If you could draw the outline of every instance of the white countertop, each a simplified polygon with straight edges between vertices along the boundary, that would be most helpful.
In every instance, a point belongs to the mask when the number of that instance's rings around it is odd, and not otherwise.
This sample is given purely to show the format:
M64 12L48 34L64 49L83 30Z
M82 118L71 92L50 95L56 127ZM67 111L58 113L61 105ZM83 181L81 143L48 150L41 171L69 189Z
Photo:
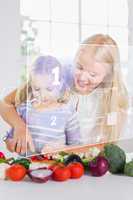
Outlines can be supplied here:
M40 199L47 200L70 200L74 199L78 200L83 198L89 200L132 200L133 198L133 177L128 177L124 176L114 175L107 173L107 174L101 177L93 177L89 175L85 175L79 179L77 180L69 180L65 182L56 182L51 180L46 183L42 184L37 184L27 180L20 182L0 181L0 199L3 200L42 200ZM132 158L128 154L128 158ZM132 157L133 158L133 154L130 154Z
M71 180L64 182L58 182L50 181L44 184L38 184L30 182L22 182L16 183L7 181L5 182L0 182L0 199L3 200L35 200L39 199L56 200L65 200L80 199L82 200L83 198L89 200L89 199L96 200L132 200L133 198L133 177L128 177L122 176L110 175L109 173L102 177L97 177L84 176L78 180Z

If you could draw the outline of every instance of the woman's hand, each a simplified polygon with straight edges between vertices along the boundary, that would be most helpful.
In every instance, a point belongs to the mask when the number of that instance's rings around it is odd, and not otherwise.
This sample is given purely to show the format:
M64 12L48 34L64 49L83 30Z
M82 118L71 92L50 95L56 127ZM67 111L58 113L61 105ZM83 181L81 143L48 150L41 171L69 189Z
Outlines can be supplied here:
M33 143L32 138L25 123L21 124L19 124L15 127L14 128L14 136L11 140L10 138L5 141L7 146L7 149L12 152L16 152L20 154L24 154L28 152L27 151L35 152L34 144Z

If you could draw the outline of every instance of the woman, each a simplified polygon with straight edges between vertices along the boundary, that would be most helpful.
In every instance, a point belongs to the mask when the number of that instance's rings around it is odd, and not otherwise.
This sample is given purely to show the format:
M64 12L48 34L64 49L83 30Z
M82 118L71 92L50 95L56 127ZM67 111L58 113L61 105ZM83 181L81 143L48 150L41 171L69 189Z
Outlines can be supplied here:
M75 59L75 63L74 88L73 102L75 101L77 104L77 109L79 117L82 139L82 143L95 143L110 142L118 140L122 132L123 126L126 120L127 111L128 107L128 98L127 91L125 87L123 82L121 73L120 64L119 51L116 43L111 37L107 35L98 34L93 36L86 39L80 46Z

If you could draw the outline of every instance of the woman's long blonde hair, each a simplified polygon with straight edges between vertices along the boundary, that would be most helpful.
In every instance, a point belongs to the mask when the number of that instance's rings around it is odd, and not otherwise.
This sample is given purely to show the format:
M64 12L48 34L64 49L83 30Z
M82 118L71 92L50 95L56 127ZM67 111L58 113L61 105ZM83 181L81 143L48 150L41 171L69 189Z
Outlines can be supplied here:
M109 35L97 34L91 37L90 37L83 41L84 42L80 45L87 45L87 48L89 48L93 54L96 59L100 62L104 62L108 64L111 68L111 74L110 78L101 84L102 90L103 92L100 105L101 109L100 108L101 118L99 118L97 123L100 129L98 129L98 134L101 134L101 142L117 141L119 138L122 126L124 125L126 118L126 114L128 106L128 96L126 88L122 79L122 76L120 66L120 60L119 51L118 47L116 43ZM116 124L108 124L109 117L113 116L114 112L115 113L117 122Z

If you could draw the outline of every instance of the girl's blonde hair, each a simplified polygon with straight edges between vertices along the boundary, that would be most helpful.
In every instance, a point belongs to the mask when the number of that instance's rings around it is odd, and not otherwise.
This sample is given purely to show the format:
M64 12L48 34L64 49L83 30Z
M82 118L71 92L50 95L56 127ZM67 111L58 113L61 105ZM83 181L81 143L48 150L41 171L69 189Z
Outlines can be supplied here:
M98 60L99 62L103 62L107 64L111 67L110 73L111 73L109 78L108 76L108 80L104 81L101 85L103 93L102 94L101 102L100 103L101 107L100 112L101 117L99 118L97 123L99 128L98 129L98 134L101 134L101 142L117 141L120 135L121 129L126 119L126 113L128 106L128 96L127 91L123 82L122 77L120 66L120 60L119 51L118 47L116 43L109 35L97 34L93 36L86 39L81 45L84 45L91 51L97 61ZM113 118L113 114L115 119L116 116L116 124L108 124L109 118Z
M21 84L19 88L17 90L15 100L15 105L16 107L23 103L24 103L28 100L31 100L32 98L32 91L29 81L28 83L28 80L26 84L25 82Z
M29 72L28 70L25 72L29 74L26 74L26 79L24 83L17 89L15 101L15 105L16 107L23 103L28 101L33 100L34 96L33 98L31 83L32 82L31 73L34 77L37 73L42 75L43 77L43 74L49 74L51 73L50 70L51 69L54 67L58 67L56 66L58 65L61 71L61 65L55 57L51 56L39 56L35 61L32 66L31 65ZM64 76L60 75L61 78L62 76L62 79L60 78L62 85L62 89L61 87L62 93L60 90L60 95L57 100L57 102L61 103L65 103L68 101L70 93L69 89L69 85L65 84L65 80Z

